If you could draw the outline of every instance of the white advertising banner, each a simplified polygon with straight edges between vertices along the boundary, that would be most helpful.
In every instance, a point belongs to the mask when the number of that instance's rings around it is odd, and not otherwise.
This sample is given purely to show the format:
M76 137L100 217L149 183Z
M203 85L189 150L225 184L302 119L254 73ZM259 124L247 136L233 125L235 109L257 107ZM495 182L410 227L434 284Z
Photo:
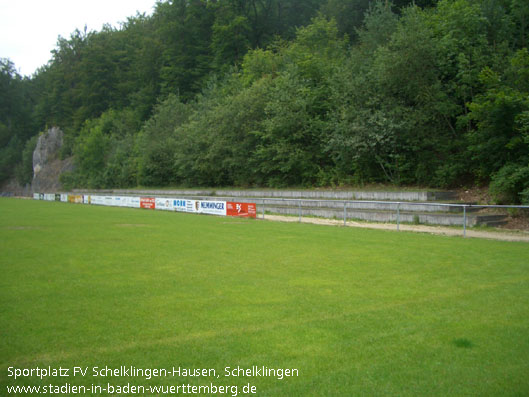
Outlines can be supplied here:
M194 200L182 199L173 199L173 206L175 211L182 212L193 212L194 204Z
M135 208L140 208L140 204L141 200L140 197L128 197L128 207Z
M196 201L194 206L197 211L195 212L214 215L219 215L226 216L226 201Z
M174 211L174 199L170 198L155 198L155 209L158 210L163 210Z
M104 203L104 198L101 196L96 196L92 195L91 198L91 204L96 205L103 205Z
M135 208L144 208L192 213L197 213L226 216L231 215L241 216L239 210L235 215L234 208L239 208L242 210L245 204L235 203L227 203L226 201L200 200L192 200L185 198L157 197L158 198L148 197L120 196L102 195L92 195L54 194L34 193L32 197L36 200L58 201L76 203Z
M127 201L129 200L125 197L117 196L113 196L112 204L110 205L118 207L123 207L127 206Z

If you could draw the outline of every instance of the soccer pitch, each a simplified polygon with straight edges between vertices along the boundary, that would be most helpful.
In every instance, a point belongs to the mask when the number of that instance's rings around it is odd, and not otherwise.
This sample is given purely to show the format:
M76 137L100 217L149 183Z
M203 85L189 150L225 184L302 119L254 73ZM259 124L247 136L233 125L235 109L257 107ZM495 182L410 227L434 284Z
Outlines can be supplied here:
M388 396L529 396L529 244L387 231L272 222L232 218L26 200L0 199L0 395L11 395L15 387L37 387L50 393L65 391L87 395L136 395Z

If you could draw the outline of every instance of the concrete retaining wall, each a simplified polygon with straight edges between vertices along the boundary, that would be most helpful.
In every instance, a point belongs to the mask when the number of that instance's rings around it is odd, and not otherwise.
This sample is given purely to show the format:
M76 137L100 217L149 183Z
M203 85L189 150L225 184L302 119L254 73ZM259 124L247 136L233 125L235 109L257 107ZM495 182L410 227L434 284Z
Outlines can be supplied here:
M324 190L252 190L196 189L156 190L119 189L117 190L98 190L97 193L102 194L145 194L163 196L208 196L242 198L265 198L306 199L349 200L400 201L436 201L451 200L455 199L455 192L399 191L346 191ZM83 190L74 190L74 192L83 193L89 193L95 191Z
M433 197L447 199L454 194L450 192L364 192L322 191L228 190L202 190L181 189L177 190L99 190L96 194L139 195L145 195L161 197L185 197L200 200L215 198L224 201L252 202L258 204L258 214L262 214L263 209L272 213L297 216L301 206L302 216L310 216L343 219L344 205L343 200L408 201L400 204L399 209L401 222L441 225L450 225L461 226L463 222L463 211L461 207L450 207L434 203L430 204L422 203L411 203L411 201L430 201ZM397 204L387 203L353 202L347 204L346 213L347 219L353 219L378 222L397 222ZM504 215L481 215L474 213L478 208L467 208L467 226L473 226L478 224L497 223L503 222ZM77 190L76 193L94 193L94 191L82 190ZM329 200L319 202L310 200Z
M344 206L344 201L321 201L299 200L288 201L288 199L269 199L263 200L248 198L236 198L240 202L254 202L265 207L276 206L286 206L299 207L300 204L302 208L320 208L339 209L343 210ZM430 204L422 204L400 203L400 211L421 212L449 212L458 213L462 211L461 207L451 207L442 205ZM348 210L370 210L393 211L397 211L398 204L378 202L380 203L368 202L347 202L346 206ZM218 199L229 201L234 197L218 197ZM208 199L206 197L197 196L196 199L203 200ZM478 209L467 209L467 211L475 211Z
M463 214L452 214L448 213L442 214L429 214L400 212L400 222L414 223L450 226L463 226ZM360 220L372 222L397 222L397 213L392 211L362 211L348 210L346 219L351 220ZM343 219L343 210L323 209L314 208L310 209L302 209L302 216L314 216L328 218ZM289 207L267 207L266 211L277 214L299 216L299 208ZM467 226L471 227L481 223L480 217L476 215L467 215Z

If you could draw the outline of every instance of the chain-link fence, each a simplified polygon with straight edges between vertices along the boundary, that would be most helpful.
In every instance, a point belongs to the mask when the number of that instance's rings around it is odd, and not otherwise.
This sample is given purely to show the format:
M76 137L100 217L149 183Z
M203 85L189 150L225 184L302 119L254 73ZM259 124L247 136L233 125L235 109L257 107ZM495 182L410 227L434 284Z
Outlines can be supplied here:
M317 216L337 218L338 207L342 212L343 225L346 226L348 219L359 219L367 221L396 222L396 230L400 230L401 222L409 222L410 215L417 219L418 224L419 212L414 213L413 207L422 212L425 218L449 219L444 223L426 222L435 225L461 225L463 236L466 236L467 228L472 226L469 222L469 213L480 209L521 210L529 210L529 205L493 205L459 204L393 201L336 200L300 199L272 198L260 198L252 200L259 204L260 217L265 220L266 212L293 215L296 210L299 223L303 216ZM363 218L358 218L354 215L363 212L367 214L378 209L384 212L385 219L367 216ZM325 216L325 211L321 208L328 209L327 214L332 216ZM504 215L488 215L491 217ZM281 211L288 207L288 211ZM405 216L402 211L406 211Z

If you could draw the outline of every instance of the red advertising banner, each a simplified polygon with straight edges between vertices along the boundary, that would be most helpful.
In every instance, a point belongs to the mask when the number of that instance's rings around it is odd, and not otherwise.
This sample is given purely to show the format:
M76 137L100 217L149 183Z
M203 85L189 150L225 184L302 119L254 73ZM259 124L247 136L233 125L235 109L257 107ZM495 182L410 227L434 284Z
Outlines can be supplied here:
M226 215L230 216L245 217L256 218L257 209L255 203L245 203L227 202Z
M149 209L155 209L155 198L146 198L142 197L141 199L140 197L140 208Z

